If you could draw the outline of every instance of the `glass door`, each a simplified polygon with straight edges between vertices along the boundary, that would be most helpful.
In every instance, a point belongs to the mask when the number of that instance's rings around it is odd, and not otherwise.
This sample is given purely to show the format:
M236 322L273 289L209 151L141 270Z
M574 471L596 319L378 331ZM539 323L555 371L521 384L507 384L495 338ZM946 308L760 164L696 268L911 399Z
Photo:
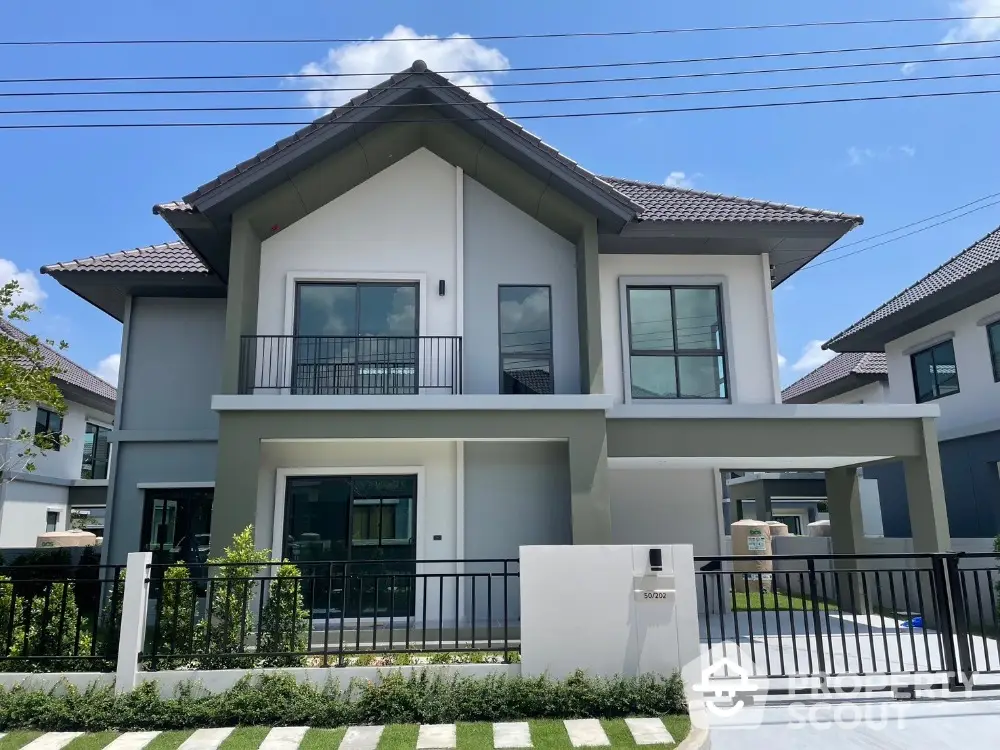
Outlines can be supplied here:
M316 617L370 617L409 616L414 614L415 530L416 475L374 475L361 476L290 477L286 486L283 556L297 565L306 577L305 604Z
M296 294L294 365L294 393L323 394L388 394L416 392L418 358L417 285L393 283L328 283L309 282L298 284Z
M214 488L171 488L145 491L143 526L143 550L153 552L153 562L159 564L170 564L181 563L187 566L193 579L206 577L210 543L211 515Z

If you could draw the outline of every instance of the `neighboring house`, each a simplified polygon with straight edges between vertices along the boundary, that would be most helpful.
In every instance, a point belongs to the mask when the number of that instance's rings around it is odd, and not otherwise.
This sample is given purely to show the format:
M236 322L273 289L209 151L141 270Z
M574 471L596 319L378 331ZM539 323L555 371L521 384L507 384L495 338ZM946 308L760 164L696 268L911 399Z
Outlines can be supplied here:
M74 524L93 531L100 537L103 532L110 454L110 437L115 411L116 389L58 352L42 344L45 364L61 370L54 379L66 402L66 411L62 416L41 403L26 411L14 411L7 425L0 427L6 436L17 436L23 429L33 434L44 432L69 437L69 444L48 450L33 459L35 470L29 472L17 458L20 444L15 441L6 441L0 451L4 465L9 467L7 480L0 484L0 548L18 548L35 547L37 535L45 532L66 530ZM6 320L0 320L0 335L23 339L25 334Z
M922 439L935 407L790 407L781 404L771 290L861 222L856 216L594 175L419 62L177 201L154 207L181 240L45 266L43 272L125 324L105 554L116 563L140 548L196 562L253 523L258 545L293 560L444 560L445 570L459 570L456 559L515 558L523 544L690 543L702 554L719 553L723 541L721 470L812 467L847 479L856 463L898 455L907 462L917 513L927 518L917 548L942 549L948 533L940 524L936 445ZM851 528L850 485L836 482L830 508Z
M783 391L786 403L811 403L858 400L904 404L939 403L941 413L937 428L950 527L954 538L992 537L1000 533L1000 329L1000 231L999 227L825 344L841 355ZM878 478L885 536L910 537L911 529L902 467L890 465L865 468L865 477ZM878 399L875 395L873 378L880 378Z

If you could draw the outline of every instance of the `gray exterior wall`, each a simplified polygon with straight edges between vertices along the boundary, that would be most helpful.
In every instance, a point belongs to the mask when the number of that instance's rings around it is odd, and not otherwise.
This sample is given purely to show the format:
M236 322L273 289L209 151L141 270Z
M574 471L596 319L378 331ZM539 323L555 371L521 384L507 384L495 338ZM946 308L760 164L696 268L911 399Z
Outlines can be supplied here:
M111 512L113 516L107 527L104 543L108 550L108 564L125 563L128 552L141 550L141 534L144 498L144 491L136 486L142 483L155 483L214 482L216 472L217 446L215 442L127 442L119 444L118 466L115 477L114 500Z
M218 430L218 416L210 407L212 394L220 393L223 344L225 333L226 300L217 299L133 298L129 322L128 341L120 430Z
M997 467L1000 456L1000 430L972 436L940 442L939 447L950 531L953 538L982 538L993 537L1000 533L1000 477ZM864 477L878 479L884 532L885 537L911 537L911 531L903 467L900 462L864 468Z
M520 545L559 545L572 543L569 458L566 444L554 442L466 442L465 447L465 492L464 509L465 559L518 558ZM476 584L476 621L485 621L487 614L486 578L479 578ZM512 620L519 617L519 591L516 580L512 579L508 589L507 607ZM503 589L498 580L494 580L492 594L492 611L495 621L504 610ZM466 572L502 572L502 565L482 565L478 568L468 562ZM471 582L465 585L466 611L471 613Z
M498 300L498 286L503 284L524 285L551 285L553 335L554 386L556 393L581 393L576 256L575 246L473 179L464 177L464 326L463 349L464 392L477 394L498 393L500 382Z

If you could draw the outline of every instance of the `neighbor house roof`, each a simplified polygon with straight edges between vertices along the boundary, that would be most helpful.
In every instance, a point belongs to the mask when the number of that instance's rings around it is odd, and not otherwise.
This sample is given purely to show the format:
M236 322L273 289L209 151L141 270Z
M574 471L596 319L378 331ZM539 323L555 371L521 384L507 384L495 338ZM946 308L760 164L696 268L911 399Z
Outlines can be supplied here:
M815 403L849 391L875 381L888 379L886 355L882 352L855 353L851 352L838 355L791 385L782 391L782 402L787 403Z
M601 178L641 207L638 217L640 221L742 222L819 222L861 224L863 217L755 199L736 197L690 189L606 176Z
M885 343L1000 292L1000 226L845 330L830 339L823 347L839 351L853 351L860 348L883 348Z
M116 272L159 273L163 272L190 273L208 273L208 269L195 252L185 242L175 241L102 255L92 256L75 260L43 266L42 273L50 274L69 271L90 272Z
M79 365L43 342L39 342L45 365L60 370L54 379L60 384L78 388L103 400L105 413L112 413L117 396L116 388ZM5 335L21 342L29 336L7 320L0 317L0 335Z

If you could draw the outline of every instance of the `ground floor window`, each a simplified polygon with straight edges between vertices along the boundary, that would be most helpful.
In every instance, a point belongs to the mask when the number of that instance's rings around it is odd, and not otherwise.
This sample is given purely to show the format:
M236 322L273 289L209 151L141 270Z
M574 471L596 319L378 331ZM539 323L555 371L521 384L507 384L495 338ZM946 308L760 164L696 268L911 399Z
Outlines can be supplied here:
M46 516L46 532L54 532L58 530L60 515L59 511L47 511Z
M416 475L365 475L361 476L311 476L289 477L286 487L282 555L299 566L306 578L305 603L316 616L377 617L414 615L415 602L414 580L416 551L415 531L417 479Z
M797 515L776 515L772 517L774 521L779 522L787 526L789 534L801 536L802 534L801 517Z
M183 563L192 569L192 575L203 575L205 571L194 571L207 563L209 551L211 516L214 488L167 488L145 490L142 539L144 551L152 551L154 563Z

